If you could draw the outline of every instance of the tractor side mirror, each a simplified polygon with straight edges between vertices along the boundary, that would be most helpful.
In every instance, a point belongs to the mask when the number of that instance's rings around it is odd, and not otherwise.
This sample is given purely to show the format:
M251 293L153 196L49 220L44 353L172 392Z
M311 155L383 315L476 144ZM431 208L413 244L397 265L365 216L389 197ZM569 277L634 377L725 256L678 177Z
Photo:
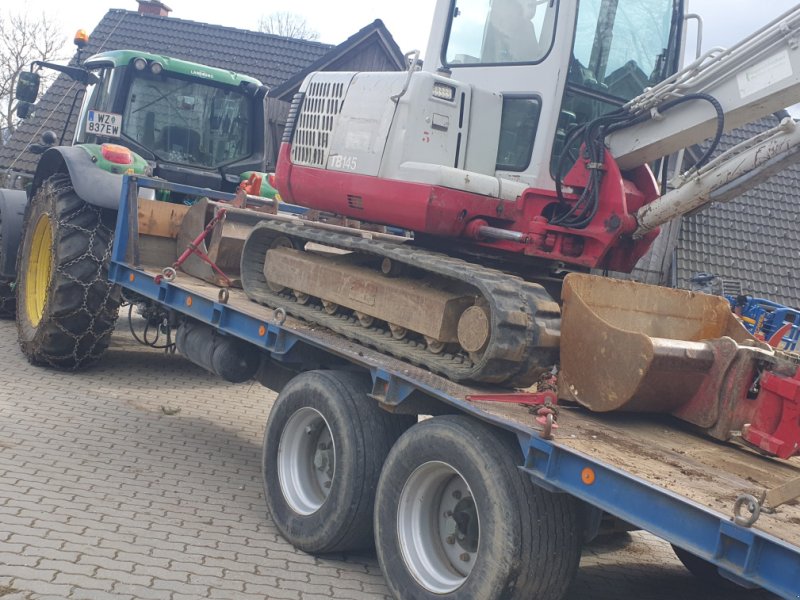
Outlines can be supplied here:
M15 93L15 98L19 101L31 104L35 102L38 96L40 85L40 77L38 73L30 71L22 71L19 76Z
M49 148L55 145L58 140L57 134L51 130L47 130L41 134L41 143L37 144L31 144L27 147L29 151L34 154L42 154Z
M33 114L35 105L29 102L19 101L16 108L16 116L20 119L26 119Z

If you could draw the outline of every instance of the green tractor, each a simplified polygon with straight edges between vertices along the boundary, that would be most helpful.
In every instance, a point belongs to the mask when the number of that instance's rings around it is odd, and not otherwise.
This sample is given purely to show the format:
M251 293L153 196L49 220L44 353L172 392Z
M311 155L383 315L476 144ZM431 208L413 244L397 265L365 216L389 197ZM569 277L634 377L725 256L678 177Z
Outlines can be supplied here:
M108 265L124 173L159 177L170 182L234 193L243 178L265 169L265 86L255 79L216 68L138 51L120 50L93 55L78 67L36 62L20 78L15 97L21 102L17 114L24 119L30 113L39 91L38 68L51 68L67 74L85 91L72 146L56 145L56 134L47 131L37 149L42 154L27 192L0 189L0 313L16 316L20 347L30 362L65 369L77 369L95 362L108 346L121 299L118 289L107 281ZM181 203L195 200L174 194L157 199ZM265 183L260 194L270 198L275 192Z

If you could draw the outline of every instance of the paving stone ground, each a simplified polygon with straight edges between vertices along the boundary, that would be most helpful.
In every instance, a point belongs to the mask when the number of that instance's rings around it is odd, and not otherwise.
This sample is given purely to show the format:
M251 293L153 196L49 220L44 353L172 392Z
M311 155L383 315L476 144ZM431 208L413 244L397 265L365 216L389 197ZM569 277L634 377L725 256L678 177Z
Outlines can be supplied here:
M266 513L259 467L261 436L275 394L257 384L230 385L179 357L135 345L122 318L111 349L99 366L78 375L31 367L18 352L13 322L0 321L0 596L1 600L204 599L371 600L389 598L374 554L313 557L298 551L282 539ZM584 552L579 576L567 600L772 599L770 594L730 592L703 586L680 565L665 542L639 531L592 544Z

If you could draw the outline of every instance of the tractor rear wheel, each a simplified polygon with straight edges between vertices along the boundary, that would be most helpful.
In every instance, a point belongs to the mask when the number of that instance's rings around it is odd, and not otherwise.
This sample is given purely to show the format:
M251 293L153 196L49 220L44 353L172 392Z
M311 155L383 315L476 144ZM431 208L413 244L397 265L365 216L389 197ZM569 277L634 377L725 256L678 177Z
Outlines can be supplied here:
M20 348L31 363L44 364L63 369L75 370L96 363L108 346L117 316L120 299L119 289L108 281L108 269L116 213L86 203L75 193L68 175L56 174L46 180L32 200L26 218L23 241L17 265L17 325Z

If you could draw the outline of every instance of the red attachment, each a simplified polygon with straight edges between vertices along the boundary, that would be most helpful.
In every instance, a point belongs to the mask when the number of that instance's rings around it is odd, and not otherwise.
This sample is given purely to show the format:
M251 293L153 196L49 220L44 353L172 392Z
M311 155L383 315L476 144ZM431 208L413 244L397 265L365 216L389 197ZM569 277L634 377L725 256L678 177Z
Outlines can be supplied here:
M237 188L234 199L229 203L236 208L247 208L247 196L259 196L260 194L262 183L262 178L260 174L253 172L247 180L240 182Z
M558 425L555 421L557 414L557 403L558 401L556 391L552 390L545 390L540 392L499 394L477 395L472 395L466 396L466 400L473 402L488 402L511 403L529 406L538 406L539 408L535 412L536 420L540 425L557 429ZM548 416L551 416L550 423L548 426Z
M767 342L771 347L775 348L779 348L783 341L783 338L792 330L794 323L788 322L781 327L771 336Z
M256 196L260 195L262 184L262 178L260 174L253 172L250 176L247 181L242 181L239 185L239 189L242 189L247 194Z
M743 439L764 451L784 459L800 454L800 367L791 377L768 372L763 373L760 381L761 389L756 401L759 408L752 423L745 425L742 431Z
M208 256L206 252L202 251L199 247L219 222L225 218L226 213L226 209L220 208L202 232L189 244L187 248L172 265L172 268L176 270L193 254L209 265L222 279L226 286L231 286L233 282L230 279ZM154 279L157 285L163 280L163 275L156 275Z
M514 201L510 201L428 184L384 179L372 176L295 165L291 164L291 145L283 144L280 151L274 184L284 200L308 207L349 217L443 237L461 237L466 245L478 246L590 268L600 268L629 272L658 235L658 229L635 241L630 235L635 228L634 212L659 196L659 187L648 167L640 167L623 175L607 151L604 161L605 170L599 192L599 206L591 223L583 229L570 229L550 224L548 218L559 201L555 192L530 188ZM523 234L527 242L475 239L477 230L482 224ZM588 183L588 164L580 160L564 179L564 187L579 190ZM565 194L567 203L577 202L578 194Z
M510 403L533 406L544 405L557 405L557 395L555 391L548 390L540 392L518 393L499 394L473 395L466 396L466 400L473 402L487 402Z

